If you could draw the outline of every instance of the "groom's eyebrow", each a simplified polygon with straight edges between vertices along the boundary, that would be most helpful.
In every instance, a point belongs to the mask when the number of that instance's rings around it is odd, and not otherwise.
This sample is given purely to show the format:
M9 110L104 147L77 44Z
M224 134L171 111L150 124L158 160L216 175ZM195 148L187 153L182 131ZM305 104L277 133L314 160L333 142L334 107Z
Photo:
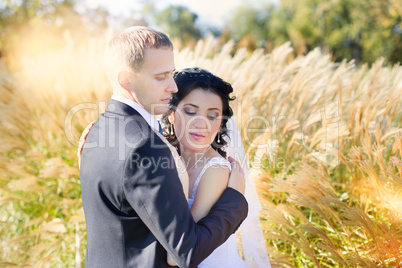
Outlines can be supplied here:
M159 73L154 74L155 76L164 75L168 75L174 73L176 69L174 69L170 71L167 71Z

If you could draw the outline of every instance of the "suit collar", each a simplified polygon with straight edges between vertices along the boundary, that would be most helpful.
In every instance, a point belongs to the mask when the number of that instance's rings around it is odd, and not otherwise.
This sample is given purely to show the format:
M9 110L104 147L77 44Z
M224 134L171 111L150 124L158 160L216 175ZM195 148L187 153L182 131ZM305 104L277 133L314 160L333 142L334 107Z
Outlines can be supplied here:
M154 131L159 132L159 123L155 118L155 117L148 112L141 106L139 106L143 109L135 109L140 105L135 106L134 107L129 103L123 102L119 99L111 98L106 108L106 112L107 112L124 115L125 116L131 116L135 115L137 116L141 116L146 122Z
M126 116L140 115L137 111L128 105L119 101L112 99L110 99L107 106L105 110L106 113L111 113L118 114Z

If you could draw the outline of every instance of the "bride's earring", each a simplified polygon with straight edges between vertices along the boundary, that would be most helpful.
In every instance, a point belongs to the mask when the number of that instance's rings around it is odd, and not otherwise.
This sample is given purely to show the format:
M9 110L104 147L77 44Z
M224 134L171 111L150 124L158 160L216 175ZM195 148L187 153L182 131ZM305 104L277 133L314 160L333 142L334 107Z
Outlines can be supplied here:
M220 133L218 133L218 136L217 143L220 143Z
M174 134L173 124L171 124L170 133L171 136L175 135Z

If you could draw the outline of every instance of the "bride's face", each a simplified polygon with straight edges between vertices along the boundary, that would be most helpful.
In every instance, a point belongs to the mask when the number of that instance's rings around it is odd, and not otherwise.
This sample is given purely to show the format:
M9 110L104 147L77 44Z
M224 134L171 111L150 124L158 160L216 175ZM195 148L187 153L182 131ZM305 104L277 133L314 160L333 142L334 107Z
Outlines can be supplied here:
M181 148L194 151L201 151L206 149L214 140L219 130L222 123L222 100L217 94L200 89L193 89L178 105L176 111L169 116L169 120L174 126L175 132Z

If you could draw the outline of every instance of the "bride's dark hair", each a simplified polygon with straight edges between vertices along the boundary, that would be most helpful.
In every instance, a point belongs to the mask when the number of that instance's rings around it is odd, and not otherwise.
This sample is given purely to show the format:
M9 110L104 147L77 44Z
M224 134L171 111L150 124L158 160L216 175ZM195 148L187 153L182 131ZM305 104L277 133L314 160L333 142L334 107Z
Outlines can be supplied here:
M228 103L236 98L228 96L233 93L233 89L230 83L226 82L220 78L205 70L200 68L186 68L179 72L174 72L174 78L178 88L178 92L171 95L169 106L169 111L162 116L162 121L164 130L164 134L171 144L178 148L179 144L175 133L170 134L171 124L168 119L168 117L174 110L175 112L179 103L192 91L196 89L199 89L216 94L221 98L223 107L222 114L222 123L220 129L211 146L220 154L224 157L226 157L226 152L222 149L227 143L224 137L228 136L227 122L229 118L233 116L233 112ZM221 138L218 138L219 134Z

